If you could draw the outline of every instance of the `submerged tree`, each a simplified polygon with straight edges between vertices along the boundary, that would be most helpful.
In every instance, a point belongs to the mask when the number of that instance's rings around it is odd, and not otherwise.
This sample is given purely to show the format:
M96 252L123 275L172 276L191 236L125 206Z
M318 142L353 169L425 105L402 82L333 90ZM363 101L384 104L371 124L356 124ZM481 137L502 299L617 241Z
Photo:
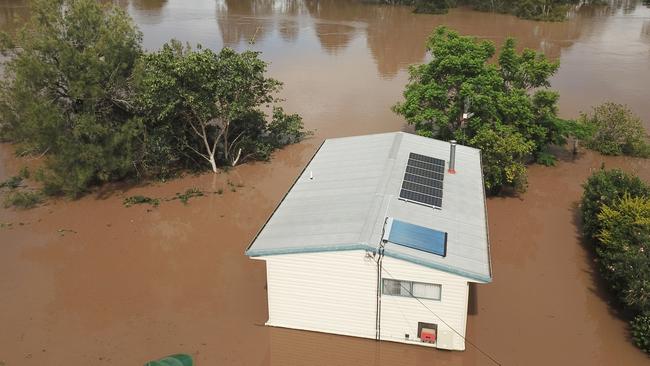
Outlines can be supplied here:
M540 159L549 144L563 143L567 122L557 118L558 93L543 88L549 86L549 79L559 67L558 63L547 60L545 56L530 49L518 54L514 39L506 39L496 63L490 63L497 50L491 41L479 41L459 34L444 27L438 27L427 43L427 49L433 57L429 63L410 67L410 79L404 92L404 101L394 105L394 111L403 116L422 135L445 140L455 139L462 143L478 147L479 142L485 142L486 128L491 129L494 136L506 141L515 138L522 143L509 150L488 151L499 144L482 145L485 155L501 154L511 150L512 163L518 164L521 168L512 167L508 179L498 179L492 174L486 175L486 185L494 191L506 186L522 188L520 174L525 174L524 164L529 158ZM483 168L494 171L500 168L490 166L490 160ZM492 164L500 164L502 160L496 159ZM516 170L518 178L513 177Z
M458 6L471 6L474 10L513 14L521 18L546 21L564 21L571 6L579 6L587 4L603 4L603 0L489 0L491 1L483 0L373 0L377 2L393 4L413 5L415 13L428 13L439 14L446 13L448 9Z
M532 151L534 144L526 139L512 127L499 124L495 126L483 126L470 141L470 145L482 150L482 161L485 186L486 190L491 193L498 193L501 188L507 186L513 187L517 191L524 191L527 185L527 180L526 167L521 163Z
M196 50L182 46L178 41L172 41L156 53L145 55L139 67L137 84L139 109L147 121L147 127L155 131L159 125L169 126L160 138L164 143L173 145L185 155L192 154L208 163L213 172L217 172L221 162L232 166L248 158L267 158L271 150L284 144L299 141L305 135L300 117L296 115L286 116L281 109L275 108L272 123L267 125L264 114L259 108L276 101L275 95L282 83L265 76L267 64L259 58L258 53L247 51L240 54L226 47L218 53L200 47Z
M32 8L33 17L16 37L3 36L3 52L11 57L6 64L4 81L0 82L0 138L11 140L46 156L46 169L36 175L44 181L46 193L65 193L76 197L92 186L110 181L155 176L170 176L183 169L205 168L208 164L214 172L220 164L234 165L248 159L268 159L272 151L286 144L299 141L306 136L300 116L285 114L281 108L274 108L270 123L260 108L272 103L281 83L265 76L266 65L255 52L238 53L227 48L218 53L201 49L194 51L172 42L156 53L144 55L141 49L141 34L124 11L114 6L104 6L95 0L36 0Z
M606 155L628 155L642 157L650 157L650 139L639 117L633 114L629 107L620 104L608 102L594 107L591 114L582 113L578 121L579 125L584 127L588 131L588 135L584 139L589 147Z
M141 51L140 45L141 35L124 12L116 7L104 7L93 0L36 0L32 9L32 18L13 40L4 34L3 52L11 58L6 64L5 77L0 89L1 130L3 137L22 143L37 151L48 153L46 179L46 186L53 191L61 191L77 196L90 184L123 177L133 170L133 147L141 125L132 116L128 80Z

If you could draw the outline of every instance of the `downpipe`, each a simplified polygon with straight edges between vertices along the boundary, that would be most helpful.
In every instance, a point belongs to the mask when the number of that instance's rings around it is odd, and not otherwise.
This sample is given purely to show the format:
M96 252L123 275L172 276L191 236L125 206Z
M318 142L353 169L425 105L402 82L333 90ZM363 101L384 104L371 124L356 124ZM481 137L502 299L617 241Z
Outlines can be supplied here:
M382 265L384 253L383 241L378 250L377 269L377 285L376 294L377 292L376 301L376 334L375 338L377 341L381 340L381 298L382 290L381 279Z

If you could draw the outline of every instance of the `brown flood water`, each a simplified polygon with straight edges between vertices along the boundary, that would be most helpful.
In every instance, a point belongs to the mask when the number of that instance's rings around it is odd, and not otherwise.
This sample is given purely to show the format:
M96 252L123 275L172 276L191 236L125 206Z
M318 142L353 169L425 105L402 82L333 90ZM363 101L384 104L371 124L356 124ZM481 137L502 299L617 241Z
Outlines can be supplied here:
M561 113L568 118L607 98L629 104L650 126L650 107L646 90L650 82L650 9L634 1L619 2L612 8L581 8L565 23L537 23L504 16L457 9L444 16L414 15L407 8L366 5L349 1L303 1L119 0L143 31L146 47L153 50L171 37L215 48L225 46L262 51L273 76L285 82L286 109L302 114L308 128L316 130L314 138L276 153L271 163L246 164L226 174L210 174L126 189L107 188L74 202L60 200L26 212L0 208L0 222L13 224L0 230L0 365L134 365L175 352L193 353L198 365L491 365L489 360L469 344L466 352L446 352L393 343L266 327L265 264L247 259L242 253L323 138L399 130L405 124L388 109L399 97L406 79L406 66L424 60L423 42L435 25L446 24L464 33L500 41L507 36L517 36L522 46L540 49L563 64L552 85L561 92ZM519 198L491 198L488 203L495 282L477 286L468 323L468 339L504 365L590 364L595 365L648 365L648 358L630 343L625 323L610 306L589 254L580 241L576 207L585 178L603 163L633 171L650 181L650 162L584 153L575 161L563 155L558 167L531 167L529 191ZM223 188L224 194L192 199L187 207L175 200L150 211L145 207L122 207L124 195L142 194L167 198L190 187L212 190ZM0 24L9 31L29 12L22 1L4 1L0 3ZM0 144L0 180L37 161L14 158L10 146ZM227 182L244 185L232 192Z

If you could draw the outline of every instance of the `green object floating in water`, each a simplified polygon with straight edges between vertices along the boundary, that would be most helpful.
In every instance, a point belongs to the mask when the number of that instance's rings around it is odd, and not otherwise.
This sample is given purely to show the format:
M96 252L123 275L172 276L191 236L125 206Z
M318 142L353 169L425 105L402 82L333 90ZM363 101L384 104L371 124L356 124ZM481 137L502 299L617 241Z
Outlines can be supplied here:
M172 355L159 360L149 362L144 365L146 366L193 366L193 362L191 356L186 354L175 354L177 355Z

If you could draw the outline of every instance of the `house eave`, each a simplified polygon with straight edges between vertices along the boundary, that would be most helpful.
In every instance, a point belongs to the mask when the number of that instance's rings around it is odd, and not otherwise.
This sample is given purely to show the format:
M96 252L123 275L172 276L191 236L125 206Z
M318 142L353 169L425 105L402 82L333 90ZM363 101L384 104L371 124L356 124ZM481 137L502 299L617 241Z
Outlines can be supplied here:
M375 253L378 248L365 243L352 243L348 244L344 244L302 247L291 247L267 249L255 249L246 251L246 255L253 258L278 255L310 253L361 250L367 251ZM492 282L492 277L467 271L437 262L428 261L409 255L392 251L385 251L384 255L426 267L457 275L478 283L488 283Z

